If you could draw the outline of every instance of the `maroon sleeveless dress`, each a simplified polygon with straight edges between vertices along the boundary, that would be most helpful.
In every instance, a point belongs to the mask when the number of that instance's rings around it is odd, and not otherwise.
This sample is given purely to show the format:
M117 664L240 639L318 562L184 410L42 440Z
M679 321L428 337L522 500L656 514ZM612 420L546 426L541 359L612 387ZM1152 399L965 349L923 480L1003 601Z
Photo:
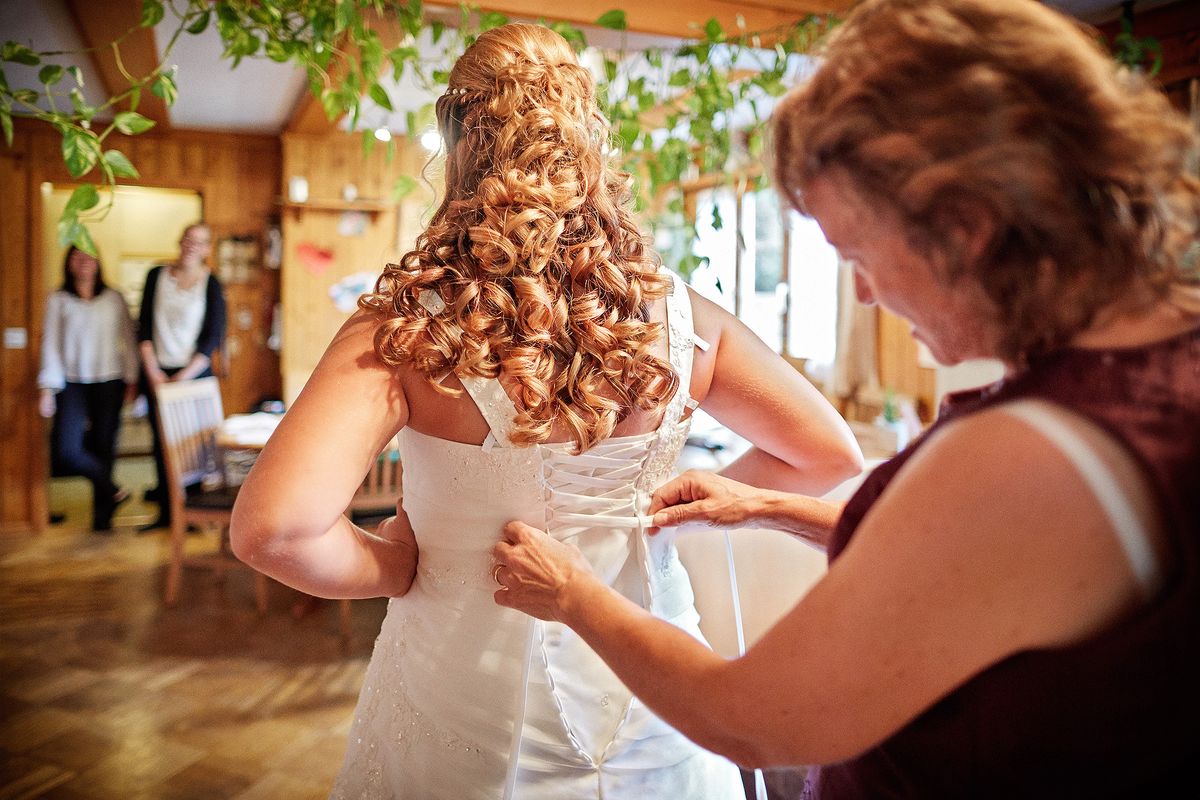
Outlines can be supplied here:
M998 662L966 682L879 745L852 760L811 769L804 796L821 800L852 798L965 798L1172 797L1187 793L1200 759L1200 328L1169 339L1142 347L1100 350L1065 349L1038 360L1020 375L984 390L950 396L931 431L953 419L1003 403L1029 398L1050 401L1085 417L1108 432L1140 463L1157 495L1172 552L1163 567L1165 584L1148 606L1098 636L1069 647L1021 652ZM903 465L926 442L928 434L874 471L850 501L829 543L831 563L846 547L865 514Z

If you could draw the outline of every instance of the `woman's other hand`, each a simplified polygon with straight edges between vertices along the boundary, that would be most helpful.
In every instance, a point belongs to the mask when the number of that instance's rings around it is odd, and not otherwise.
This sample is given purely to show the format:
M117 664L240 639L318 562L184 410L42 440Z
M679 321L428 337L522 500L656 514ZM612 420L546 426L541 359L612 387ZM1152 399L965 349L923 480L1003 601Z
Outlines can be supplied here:
M57 407L55 391L48 389L42 389L39 394L38 405L38 411L40 416L44 418L51 418L55 415Z
M162 369L156 367L146 371L146 379L152 390L153 389L164 383L168 382L170 379Z
M596 580L585 558L577 547L557 540L542 531L518 521L512 521L503 528L504 539L492 550L496 563L492 573L500 587L494 594L496 604L514 608L542 620L562 621L574 591L587 582Z
M689 470L678 477L661 486L654 494L649 509L655 528L679 526L691 522L705 523L714 527L754 527L759 521L756 517L759 497L767 492L712 473L695 470Z

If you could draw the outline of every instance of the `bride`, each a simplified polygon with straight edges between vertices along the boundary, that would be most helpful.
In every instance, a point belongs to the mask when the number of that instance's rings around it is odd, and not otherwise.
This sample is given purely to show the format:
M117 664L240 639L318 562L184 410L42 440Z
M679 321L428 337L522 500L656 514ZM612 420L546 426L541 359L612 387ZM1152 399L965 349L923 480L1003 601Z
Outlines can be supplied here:
M668 536L646 537L648 496L671 474L688 432L690 413L699 405L755 445L724 474L760 486L820 494L861 469L861 456L846 425L811 385L729 314L697 296L661 266L628 211L627 181L606 163L607 128L595 102L593 81L564 39L541 25L511 24L483 33L457 62L436 111L447 149L445 197L414 249L388 268L330 346L239 492L231 533L236 553L255 568L302 591L330 598L392 597L355 712L344 764L332 794L343 798L743 798L735 765L698 747L652 715L572 631L494 605L491 552L508 520L523 519L579 546L611 587L700 639L690 581ZM373 535L357 528L342 513L374 458L398 432L404 469L402 508Z

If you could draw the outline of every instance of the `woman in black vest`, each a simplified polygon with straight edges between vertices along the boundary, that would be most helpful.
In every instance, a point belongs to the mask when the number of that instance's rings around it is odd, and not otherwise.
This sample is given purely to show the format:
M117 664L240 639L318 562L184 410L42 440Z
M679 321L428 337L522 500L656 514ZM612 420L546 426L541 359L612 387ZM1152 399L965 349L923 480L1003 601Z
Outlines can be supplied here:
M153 389L164 382L187 380L211 375L212 358L223 342L226 322L226 305L220 281L206 268L205 261L212 249L212 232L204 223L194 223L185 228L180 241L180 258L173 264L155 267L147 274L139 318L138 335L142 372L142 389L149 401L153 428L154 454L158 484L146 492L146 498L159 503L161 511L157 519L139 529L145 531L167 526L170 522L167 498L167 480L156 416L158 410Z

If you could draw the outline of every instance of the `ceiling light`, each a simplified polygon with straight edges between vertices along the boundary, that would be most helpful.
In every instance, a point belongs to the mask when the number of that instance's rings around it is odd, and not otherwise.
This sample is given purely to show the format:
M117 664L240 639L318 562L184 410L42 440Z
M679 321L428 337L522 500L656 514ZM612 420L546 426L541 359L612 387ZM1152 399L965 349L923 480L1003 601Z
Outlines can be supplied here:
M377 140L384 142L390 141L392 137L391 131L387 128L381 126L374 131L374 135Z
M441 137L437 131L430 129L421 134L419 140L422 147L431 152L435 152L440 149L441 141Z

